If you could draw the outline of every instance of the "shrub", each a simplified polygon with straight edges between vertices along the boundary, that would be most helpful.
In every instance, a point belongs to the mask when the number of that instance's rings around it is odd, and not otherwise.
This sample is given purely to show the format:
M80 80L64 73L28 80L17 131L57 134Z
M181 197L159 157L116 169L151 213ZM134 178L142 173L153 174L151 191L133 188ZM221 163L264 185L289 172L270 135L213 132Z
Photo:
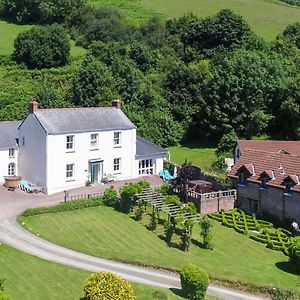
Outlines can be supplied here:
M300 236L289 239L290 240L288 246L289 255L291 264L293 264L298 272L300 273Z
M164 199L165 204L173 204L179 206L181 206L181 202L179 197L176 195L168 195L166 196L165 197L165 201Z
M180 275L182 290L185 295L189 299L198 300L202 300L204 299L207 288L208 288L209 280L207 273L203 270L197 266L192 264L188 264L181 267L180 271Z
M111 187L107 189L106 189L103 194L102 200L103 204L107 206L114 207L117 199L117 191L113 188L115 187Z
M156 210L154 208L151 214L150 222L149 227L150 230L155 231L157 227L158 221L158 214Z
M131 286L128 282L114 274L110 272L102 272L98 273L91 274L85 281L84 288L85 296L81 299L86 300L108 299L121 300L132 300L136 299L134 292Z
M174 226L171 222L167 221L164 223L165 231L166 241L169 245L171 243L172 237L174 233Z
M212 226L209 218L207 217L209 216L205 216L200 220L201 232L200 234L203 238L203 247L206 249L213 249L212 239L211 230Z
M145 205L144 201L140 201L138 204L138 207L135 213L135 219L136 221L140 221L142 218L142 216L145 211Z
M149 183L145 181L141 181L137 183L133 183L125 184L120 190L121 201L120 206L121 211L125 213L129 213L132 210L134 202L134 195L140 193L143 189L151 187Z
M25 210L22 214L22 216L29 216L43 214L48 213L52 213L68 211L85 208L98 206L102 204L102 198L100 197L94 197L96 198L92 198L83 200L74 200L66 202L64 202L54 206L46 207L32 208Z
M4 289L5 278L0 278L0 291L3 291Z
M183 223L184 227L181 231L182 249L185 251L188 251L190 246L192 233L193 223L193 221L188 219L185 219Z
M162 184L159 190L161 194L166 195L164 196L169 195L170 195L174 194L173 190L172 185L168 184L169 183L165 183L163 184Z
M4 293L0 291L0 300L9 300L9 299Z
M192 215L198 214L197 213L197 209L194 203L192 202L188 202L190 203L184 204L182 206L181 212L184 213L188 213Z
M20 33L15 40L14 45L15 48L13 56L17 63L24 63L28 67L32 69L36 68L37 69L47 68L64 66L69 62L70 56L70 45L69 38L62 26L55 24L54 25L41 27L34 27L27 31Z

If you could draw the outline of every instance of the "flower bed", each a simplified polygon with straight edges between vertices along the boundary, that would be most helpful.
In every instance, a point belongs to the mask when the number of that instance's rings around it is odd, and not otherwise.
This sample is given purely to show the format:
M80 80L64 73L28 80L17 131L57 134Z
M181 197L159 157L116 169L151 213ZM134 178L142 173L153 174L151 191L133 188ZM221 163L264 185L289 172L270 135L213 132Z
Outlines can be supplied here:
M265 221L256 219L256 215L249 215L238 209L234 209L230 212L226 212L222 210L218 213L212 213L208 214L209 217L219 222L223 225L227 227L232 228L239 233L247 235L252 239L258 242L266 244L268 248L278 251L283 251L284 254L288 255L287 245L290 237L292 237L292 233L287 230L282 228L274 229L272 223Z

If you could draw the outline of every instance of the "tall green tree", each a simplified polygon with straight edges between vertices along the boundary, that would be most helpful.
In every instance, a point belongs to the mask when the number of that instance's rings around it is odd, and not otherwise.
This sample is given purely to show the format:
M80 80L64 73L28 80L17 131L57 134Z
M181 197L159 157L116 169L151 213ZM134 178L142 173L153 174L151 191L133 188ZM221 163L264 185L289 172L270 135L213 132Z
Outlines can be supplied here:
M75 105L86 106L99 106L108 105L113 98L117 97L117 94L115 90L114 81L111 73L109 69L106 65L99 61L91 55L87 55L83 61L76 76L75 77L73 83L73 99Z

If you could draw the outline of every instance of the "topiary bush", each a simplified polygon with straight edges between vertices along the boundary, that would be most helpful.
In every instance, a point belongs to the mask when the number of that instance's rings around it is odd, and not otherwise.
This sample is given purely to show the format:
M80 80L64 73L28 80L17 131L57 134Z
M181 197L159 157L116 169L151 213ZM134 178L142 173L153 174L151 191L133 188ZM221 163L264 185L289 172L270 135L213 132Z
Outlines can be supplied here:
M300 236L298 236L290 239L288 245L288 251L291 264L296 268L296 271L300 273Z
M125 300L132 300L136 299L132 286L125 280L110 272L101 272L99 273L94 273L87 277L84 284L84 292L85 294L82 300L94 300L102 299Z
M115 187L111 187L107 189L106 189L103 194L102 199L103 204L110 207L114 207L116 203L117 197L117 191L113 188Z
M191 264L187 264L187 265L182 266L180 270L180 276L182 291L184 294L188 299L199 300L203 300L205 297L206 291L208 287L209 282L209 278L206 272L202 269L195 265Z

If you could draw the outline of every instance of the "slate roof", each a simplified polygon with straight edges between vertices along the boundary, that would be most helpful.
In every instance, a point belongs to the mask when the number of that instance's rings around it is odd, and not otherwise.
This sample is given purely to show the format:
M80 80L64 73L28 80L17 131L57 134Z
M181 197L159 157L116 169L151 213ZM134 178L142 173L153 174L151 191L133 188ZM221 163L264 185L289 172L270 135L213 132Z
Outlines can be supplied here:
M0 122L0 149L4 149L17 148L16 143L16 139L18 136L18 128L21 123L21 121L12 121L10 122Z
M135 126L126 116L121 110L114 107L95 107L91 108L73 108L51 109L39 109L33 113L48 134L65 134L72 133L89 132L107 130L123 130L136 128Z
M254 172L251 172L251 176L246 179L250 182L261 184L261 176L265 171L270 179L267 183L267 186L273 186L281 188L284 188L284 182L289 176L294 182L298 183L290 190L294 190L300 192L300 186L299 182L300 174L300 156L281 154L283 153L275 153L258 150L245 149L241 157L232 168L229 173L229 177L237 179L238 177L238 171L242 168L246 168L252 165Z
M259 150L264 151L278 153L296 155L300 156L300 141L291 141L271 140L238 140L237 144L238 144L242 156L244 150L247 149Z
M166 154L167 152L167 150L139 136L137 136L136 139L136 157L147 156L151 156L159 154Z

